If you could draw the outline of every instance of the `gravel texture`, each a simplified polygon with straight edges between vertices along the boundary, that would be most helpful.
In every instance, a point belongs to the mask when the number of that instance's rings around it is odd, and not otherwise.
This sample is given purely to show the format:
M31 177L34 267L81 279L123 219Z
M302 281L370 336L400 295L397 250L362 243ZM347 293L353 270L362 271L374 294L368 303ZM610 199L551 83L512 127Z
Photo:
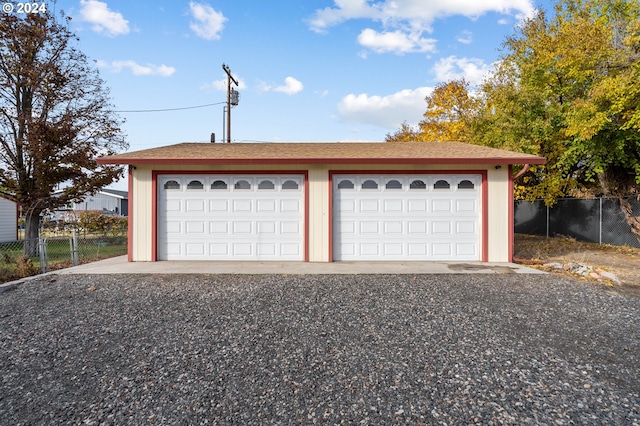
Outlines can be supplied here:
M0 295L0 423L15 425L81 424L85 425L198 424L593 424L640 425L640 298L617 294L576 281L549 275L74 275L41 277Z

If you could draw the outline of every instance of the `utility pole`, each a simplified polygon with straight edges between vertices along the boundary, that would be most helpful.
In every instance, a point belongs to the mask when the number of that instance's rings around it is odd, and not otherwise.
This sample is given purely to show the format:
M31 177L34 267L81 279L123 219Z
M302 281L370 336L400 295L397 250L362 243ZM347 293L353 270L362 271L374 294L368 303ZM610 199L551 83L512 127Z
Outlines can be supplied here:
M231 81L238 87L238 82L231 74L230 68L225 64L223 62L222 67L227 75L227 122L227 143L231 143L231 106L234 105L234 106L238 104L238 92L231 88Z

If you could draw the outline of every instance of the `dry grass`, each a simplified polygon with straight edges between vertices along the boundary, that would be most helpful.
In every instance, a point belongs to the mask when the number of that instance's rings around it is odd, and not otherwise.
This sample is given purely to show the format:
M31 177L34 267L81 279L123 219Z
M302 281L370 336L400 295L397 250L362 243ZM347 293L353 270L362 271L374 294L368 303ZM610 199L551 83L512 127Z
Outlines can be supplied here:
M626 246L599 245L594 243L582 242L569 237L545 237L516 234L514 245L514 258L519 259L547 262L572 262L590 266L614 273L621 281L623 285L640 295L640 249Z
M640 259L640 249L626 246L616 246L578 241L570 237L545 237L519 234L515 234L515 257L529 259L534 259L543 260L551 258L561 257L568 254L573 254L577 252L589 252L596 251L604 254L608 253L629 256L633 258Z

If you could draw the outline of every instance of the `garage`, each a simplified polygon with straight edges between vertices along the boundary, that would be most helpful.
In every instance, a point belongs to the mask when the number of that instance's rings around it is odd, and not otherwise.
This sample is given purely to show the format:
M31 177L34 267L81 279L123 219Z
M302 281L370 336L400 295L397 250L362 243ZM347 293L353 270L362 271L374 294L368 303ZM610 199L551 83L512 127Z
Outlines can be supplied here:
M511 262L513 255L513 182L530 171L529 165L544 164L544 157L458 142L408 143L363 142L297 142L275 143L239 142L235 143L182 143L101 157L99 164L127 164L130 205L128 244L129 261L188 260L234 260L326 262L341 261L426 261Z
M270 174L260 175L238 174L157 174L157 259L163 260L305 260L305 221L304 194L305 176L300 174Z
M483 173L439 174L388 174L336 174L332 175L333 209L333 260L441 260L481 261Z

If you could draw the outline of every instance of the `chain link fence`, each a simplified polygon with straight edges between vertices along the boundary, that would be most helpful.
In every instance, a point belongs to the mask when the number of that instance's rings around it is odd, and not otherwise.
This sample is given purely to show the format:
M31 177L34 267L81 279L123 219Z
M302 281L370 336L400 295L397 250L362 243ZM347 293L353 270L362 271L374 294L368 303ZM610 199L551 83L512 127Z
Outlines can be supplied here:
M126 232L106 235L99 233L66 232L62 233L42 231L38 239L32 240L27 239L16 241L0 243L0 283L22 278L97 260L127 254L127 237Z
M541 199L533 202L519 201L515 202L514 216L515 220L514 231L523 234L545 236L549 237L558 235L569 236L581 241L620 246L640 247L640 237L634 233L629 218L636 226L640 226L640 200L635 197L624 197L622 206L619 198L602 198L589 199L559 199L556 205L552 207L547 207ZM627 214L622 210L626 208Z

